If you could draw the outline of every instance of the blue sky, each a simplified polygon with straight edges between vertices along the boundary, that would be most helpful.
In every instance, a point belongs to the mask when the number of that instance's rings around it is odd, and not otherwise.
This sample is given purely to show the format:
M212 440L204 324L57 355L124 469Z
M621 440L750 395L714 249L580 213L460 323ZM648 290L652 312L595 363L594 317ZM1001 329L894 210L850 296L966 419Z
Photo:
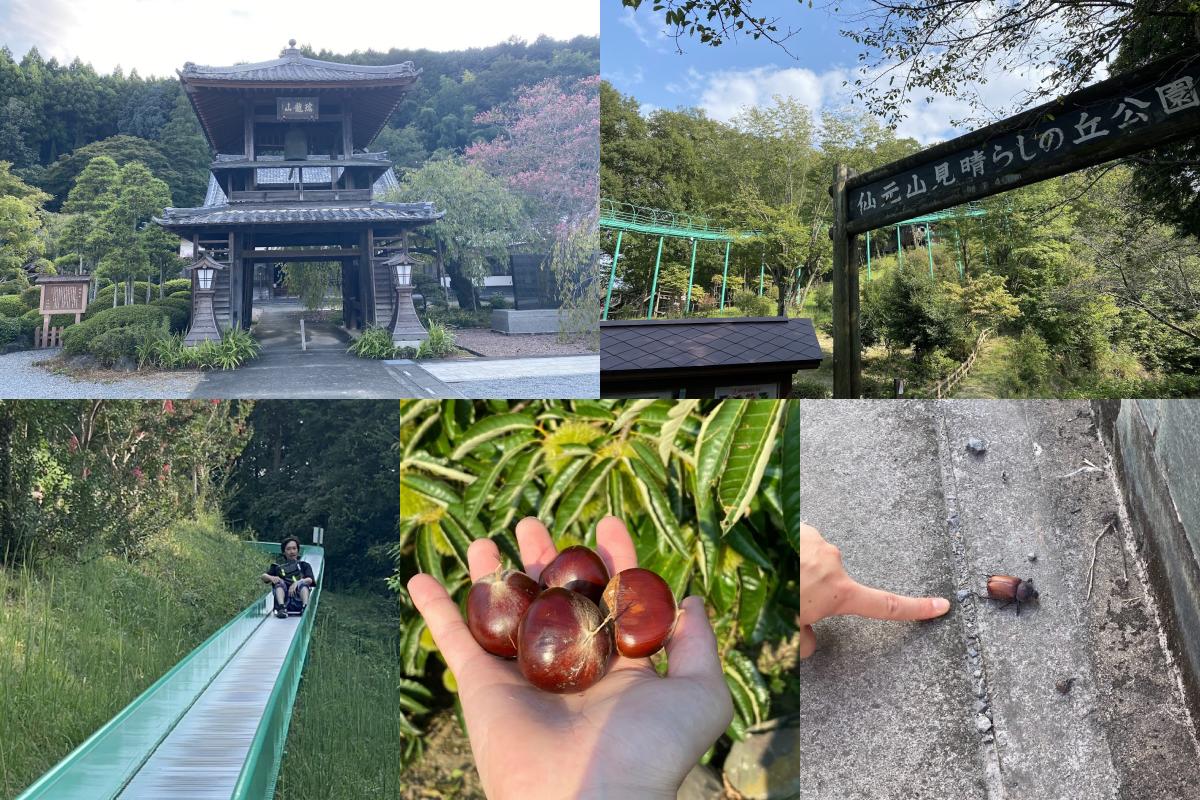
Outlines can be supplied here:
M769 105L774 94L794 97L814 110L848 107L852 96L843 84L859 68L858 45L840 35L839 30L853 24L844 16L836 18L819 4L813 8L796 0L755 0L750 10L757 16L780 17L779 28L797 30L785 43L792 56L768 42L742 37L713 48L687 37L679 39L679 52L675 40L664 31L660 12L653 11L649 0L636 12L615 0L600 0L602 75L622 93L637 98L646 113L657 108L701 107L711 116L726 122L747 105ZM928 144L966 132L949 123L971 115L965 104L945 97L935 97L927 104L923 93L910 105L907 119L898 126L898 133ZM1001 74L982 92L989 108L1003 107L1029 83L1023 76ZM843 5L853 9L862 4L853 0ZM861 111L861 103L851 107Z

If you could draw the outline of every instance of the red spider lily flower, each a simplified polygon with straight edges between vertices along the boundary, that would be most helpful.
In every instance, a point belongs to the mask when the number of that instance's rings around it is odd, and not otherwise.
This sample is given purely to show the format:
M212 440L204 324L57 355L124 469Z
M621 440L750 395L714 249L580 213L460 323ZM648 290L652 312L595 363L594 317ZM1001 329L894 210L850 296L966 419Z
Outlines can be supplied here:
M175 409L172 399L166 399L163 404L163 411L166 413L173 413Z

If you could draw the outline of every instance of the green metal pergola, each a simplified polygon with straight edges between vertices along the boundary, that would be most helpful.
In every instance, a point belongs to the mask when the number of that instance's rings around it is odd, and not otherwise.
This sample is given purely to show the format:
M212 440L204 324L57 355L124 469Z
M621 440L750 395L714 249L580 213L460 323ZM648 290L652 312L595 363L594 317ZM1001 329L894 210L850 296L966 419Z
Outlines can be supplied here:
M934 279L934 268L932 254L933 224L958 219L985 216L987 212L975 203L970 203L965 206L936 212L916 217L895 224L898 266L903 267L903 249L901 239L901 227L906 226L925 225L925 240L929 264L930 278ZM867 276L868 281L872 280L871 257L871 231L866 232ZM964 274L964 267L958 247L959 239L957 227L954 231L956 244L956 260L960 277ZM986 258L986 241L984 245Z
M625 232L655 235L659 237L647 315L647 320L653 316L663 246L666 238L690 239L692 246L688 289L685 304L685 314L690 308L691 289L693 285L698 243L702 241L725 242L725 249L720 304L720 308L724 309L731 243L759 235L761 231L736 231L712 224L708 218L700 215L642 207L601 198L599 226L617 231L617 237L602 317L607 321L623 236ZM759 295L764 293L765 262L760 264Z

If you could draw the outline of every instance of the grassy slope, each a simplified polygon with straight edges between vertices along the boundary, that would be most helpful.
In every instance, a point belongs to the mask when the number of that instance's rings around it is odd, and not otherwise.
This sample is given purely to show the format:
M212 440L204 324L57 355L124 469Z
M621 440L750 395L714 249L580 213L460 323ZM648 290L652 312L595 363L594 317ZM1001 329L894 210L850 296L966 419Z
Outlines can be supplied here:
M264 556L244 546L214 519L178 523L154 539L146 556L133 563L105 555L85 562L51 561L35 569L0 568L0 732L0 796L12 797L60 760L188 652L264 591L258 580Z
M325 800L396 797L399 793L399 664L398 641L399 615L394 599L323 592L310 649L292 718L276 794L276 798L321 798Z

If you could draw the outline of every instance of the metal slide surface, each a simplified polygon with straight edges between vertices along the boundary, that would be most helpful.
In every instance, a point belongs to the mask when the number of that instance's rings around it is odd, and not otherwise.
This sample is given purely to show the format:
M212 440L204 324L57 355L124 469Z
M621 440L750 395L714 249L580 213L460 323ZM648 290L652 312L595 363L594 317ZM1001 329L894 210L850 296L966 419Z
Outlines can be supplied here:
M267 617L141 768L119 796L122 800L227 800L231 797L285 656L300 627L301 617L280 618ZM306 554L303 559L311 564L315 575L319 576L323 563L323 556Z

